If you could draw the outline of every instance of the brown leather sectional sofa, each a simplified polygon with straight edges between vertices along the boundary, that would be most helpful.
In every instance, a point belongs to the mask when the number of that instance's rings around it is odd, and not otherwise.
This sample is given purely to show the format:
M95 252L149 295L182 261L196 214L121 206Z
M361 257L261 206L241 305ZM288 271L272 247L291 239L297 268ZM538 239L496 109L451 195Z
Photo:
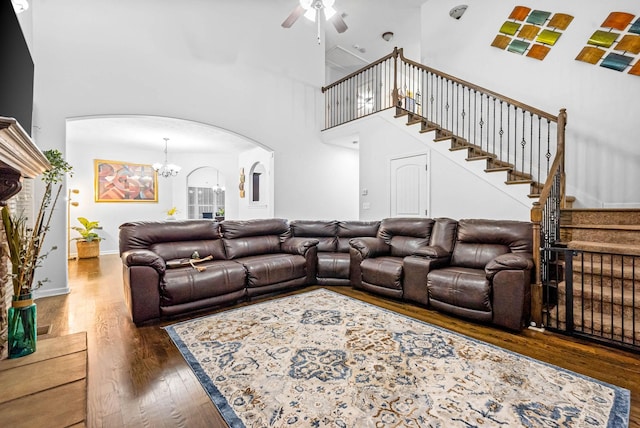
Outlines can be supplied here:
M389 297L406 300L466 318L518 330L527 324L530 311L530 283L532 272L532 225L526 222L487 220L464 220L416 218L389 218L378 222L350 221L311 221L275 219L239 221L194 220L159 222L130 222L120 226L120 253L123 263L125 298L135 324L231 303L251 297L312 284L330 285L349 285Z

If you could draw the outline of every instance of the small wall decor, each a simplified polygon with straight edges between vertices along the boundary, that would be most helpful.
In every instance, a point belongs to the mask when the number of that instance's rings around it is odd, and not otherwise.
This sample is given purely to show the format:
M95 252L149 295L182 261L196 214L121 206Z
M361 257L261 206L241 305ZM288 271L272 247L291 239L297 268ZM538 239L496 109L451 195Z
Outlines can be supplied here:
M95 202L158 202L157 185L157 174L151 165L130 163L121 161L101 160L94 160L95 192Z
M245 188L244 190L245 182L245 178L244 168L242 168L241 167L239 181L240 179L239 188L239 197L241 198L245 198Z
M552 12L537 10L524 6L516 6L499 30L491 45L500 49L537 59L543 60L572 21L574 16L561 13L557 13L552 16Z
M631 13L623 12L611 12L602 24L591 36L584 47L575 59L590 64L598 64L602 67L622 72L629 68L628 74L640 76L640 18Z

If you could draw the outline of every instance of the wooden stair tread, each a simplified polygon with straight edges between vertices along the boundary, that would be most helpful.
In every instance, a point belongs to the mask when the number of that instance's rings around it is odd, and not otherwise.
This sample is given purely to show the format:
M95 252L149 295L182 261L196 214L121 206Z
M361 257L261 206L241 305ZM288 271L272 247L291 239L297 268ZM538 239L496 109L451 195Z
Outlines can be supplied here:
M572 241L567 244L567 248L578 250L598 252L640 256L640 245L628 244L607 243L603 242L579 241Z
M513 170L513 167L503 166L505 167L494 167L485 169L484 171L488 173L495 172L508 172Z
M433 142L438 142L445 141L453 139L453 136L451 135L447 135L443 136L434 138Z
M479 156L467 157L466 159L467 161L486 160L490 159L493 157L489 155L481 155L483 156Z
M561 224L561 228L584 229L615 230L640 231L640 225L613 224Z
M519 184L529 184L533 183L533 180L527 179L524 179L520 180L509 180L504 182L508 185Z
M459 145L461 146L456 146L449 148L449 151L456 151L463 150L467 150L472 148L472 146L464 145Z

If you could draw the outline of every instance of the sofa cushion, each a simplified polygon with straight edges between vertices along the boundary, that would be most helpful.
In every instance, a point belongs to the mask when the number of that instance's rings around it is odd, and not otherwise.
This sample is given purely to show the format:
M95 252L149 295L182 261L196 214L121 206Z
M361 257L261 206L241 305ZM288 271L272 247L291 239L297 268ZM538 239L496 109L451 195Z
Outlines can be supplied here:
M338 228L337 235L338 239L336 251L341 252L348 253L350 248L349 242L352 238L361 237L376 237L380 226L380 221L340 221L338 224Z
M429 296L429 300L435 300L455 306L477 311L492 312L491 299L491 285L485 274L484 270L453 266L437 269L428 273L427 280L427 285Z
M270 254L247 257L236 260L243 265L247 273L247 286L251 288L271 285L295 279L306 277L305 258L300 255L285 254L281 253L279 254Z
M317 247L319 252L329 252L336 251L337 245L337 241L338 221L322 221L296 220L290 223L291 231L292 235L296 237L311 237L319 240Z
M341 253L337 252L333 253L325 253L319 252L318 255L317 277L322 278L342 278L349 279L350 257L349 253Z
M393 236L390 241L391 251L391 255L397 257L401 257L410 256L416 253L419 248L429 245L429 238L419 238L407 236Z
M149 249L157 254L163 259L167 261L188 258L192 258L194 251L198 253L199 257L203 258L212 255L214 260L223 260L227 259L221 239L209 240L204 240L165 242L152 244Z
M368 283L387 288L402 290L402 274L403 258L384 256L380 257L364 259L361 264L362 277L362 281Z
M168 306L190 302L222 295L241 290L245 287L246 273L244 267L240 264L232 261L216 260L196 265L207 270L200 271L190 266L167 270L161 283L160 298L160 306Z
M244 237L251 237L269 235L289 235L289 226L287 220L283 219L255 219L253 220L226 220L220 223L220 227L223 237L227 239L232 239Z
M128 222L119 226L119 250L120 254L128 250L135 249L149 249L153 244L167 242L191 241L202 240L213 240L221 238L219 223L211 220L182 220L178 221L173 221L169 224L166 222L154 221L148 221Z
M415 250L420 247L429 245L432 229L435 222L433 219L425 218L387 218L382 221L379 229L378 236L391 246L391 255L398 257L403 257L412 255Z
M223 239L225 252L229 260L257 255L277 253L281 252L281 245L279 236L275 235L270 235L268 236L252 236L233 239Z
M497 244L467 243L458 241L455 246L452 256L451 265L467 267L477 269L484 269L487 264L496 257L510 252L508 246Z

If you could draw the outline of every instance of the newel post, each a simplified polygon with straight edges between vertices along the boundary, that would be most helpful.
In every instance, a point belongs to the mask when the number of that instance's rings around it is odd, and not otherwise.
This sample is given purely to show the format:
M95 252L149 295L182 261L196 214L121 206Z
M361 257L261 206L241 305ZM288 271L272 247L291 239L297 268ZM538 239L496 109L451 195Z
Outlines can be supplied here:
M531 321L538 327L542 326L543 291L541 276L541 237L542 209L539 202L534 202L530 214L533 225L532 247L535 275L534 283L531 286Z
M392 55L394 59L393 72L393 83L392 98L393 106L396 107L399 105L398 86L398 55L399 51L397 47L395 47Z
M565 164L565 149L567 116L566 109L562 108L559 112L557 126L557 153L561 156L560 169L560 208L566 208L566 187Z

